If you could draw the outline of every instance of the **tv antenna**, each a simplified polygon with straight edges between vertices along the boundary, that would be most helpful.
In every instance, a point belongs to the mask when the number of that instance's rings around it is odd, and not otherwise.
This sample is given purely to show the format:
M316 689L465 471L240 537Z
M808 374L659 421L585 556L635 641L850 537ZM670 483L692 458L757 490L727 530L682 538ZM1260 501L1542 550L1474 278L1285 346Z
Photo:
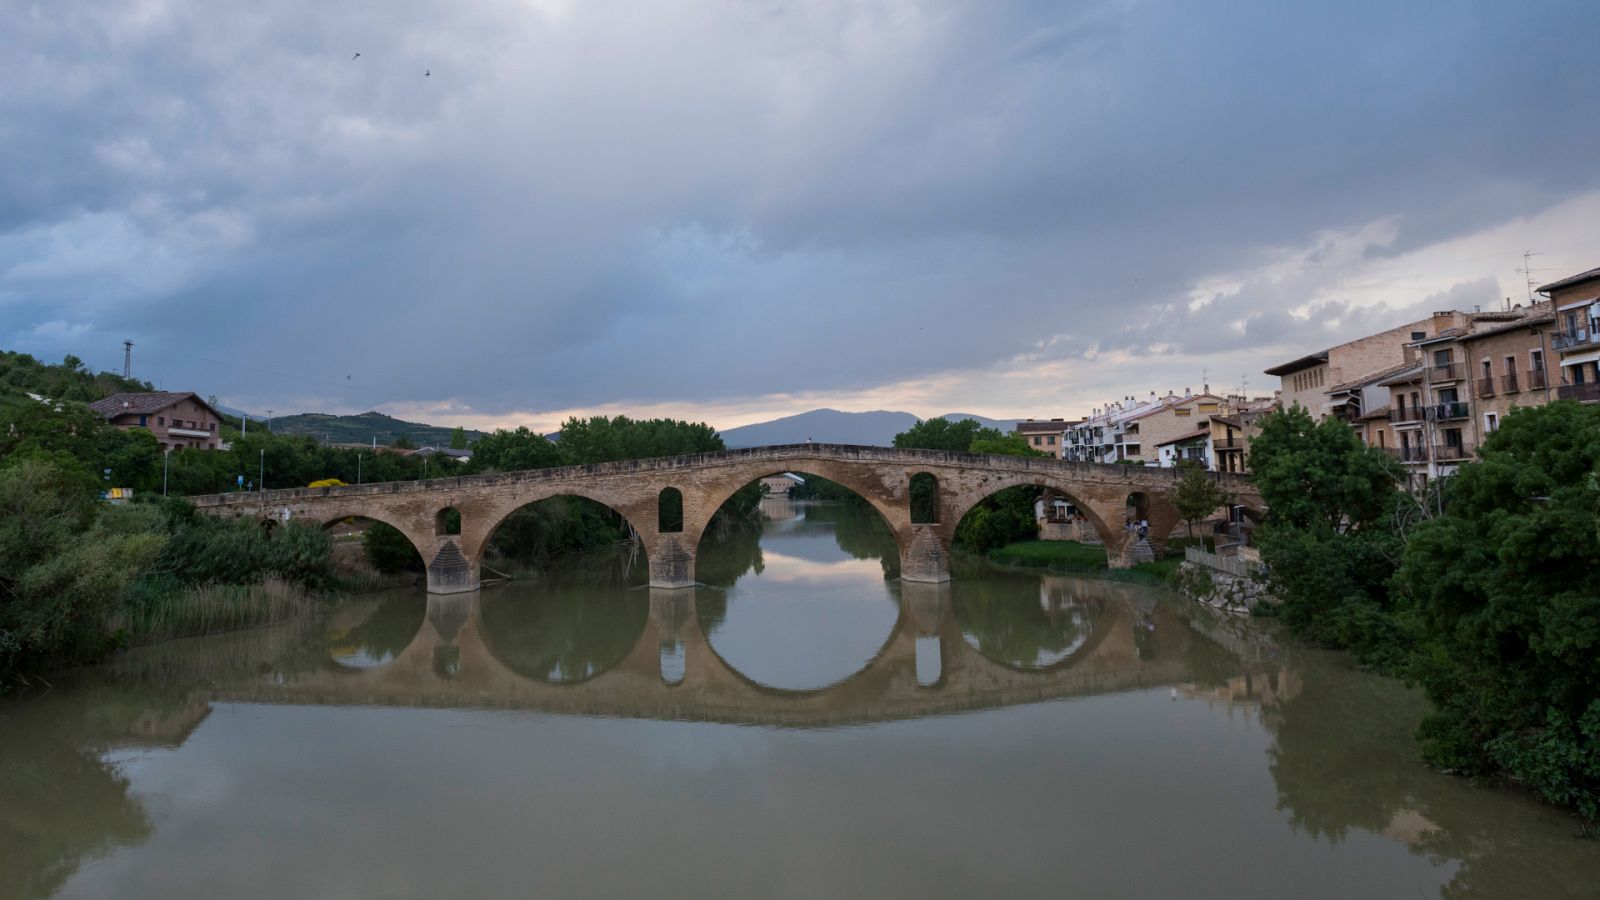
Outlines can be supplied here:
M1523 265L1515 270L1524 275L1529 305L1534 302L1533 297L1535 282L1534 273L1554 271L1550 268L1537 268L1530 265L1533 256L1547 255L1545 253L1528 250L1523 253Z
M131 352L134 342L130 340L123 340L124 352L124 369L123 376L126 380L131 377Z

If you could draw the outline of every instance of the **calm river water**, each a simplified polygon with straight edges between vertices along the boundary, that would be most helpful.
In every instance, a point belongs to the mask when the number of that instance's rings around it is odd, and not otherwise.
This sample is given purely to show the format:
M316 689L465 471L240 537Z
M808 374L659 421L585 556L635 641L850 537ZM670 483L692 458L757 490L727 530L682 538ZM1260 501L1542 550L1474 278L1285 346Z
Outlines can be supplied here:
M429 598L419 589L353 601L315 622L150 647L0 705L0 898L289 897L345 898L534 897L1594 897L1600 894L1600 843L1575 839L1573 821L1514 792L1482 789L1423 768L1409 735L1425 705L1397 683L1355 672L1341 657L1284 645L1259 625L1218 620L1156 588L963 566L948 586L901 584L882 524L847 507L768 502L763 528L703 548L696 591L650 592L637 570L607 559L471 595Z

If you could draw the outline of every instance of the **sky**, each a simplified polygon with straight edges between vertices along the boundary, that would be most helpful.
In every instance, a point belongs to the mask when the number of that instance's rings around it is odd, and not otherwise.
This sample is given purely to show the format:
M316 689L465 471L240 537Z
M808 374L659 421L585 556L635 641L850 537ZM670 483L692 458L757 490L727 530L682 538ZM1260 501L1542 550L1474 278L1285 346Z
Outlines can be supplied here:
M175 0L0 2L0 347L120 371L123 339L134 340L134 375L256 412L382 412L439 425L550 428L571 414L672 415L729 427L820 407L1017 416L1076 416L1115 398L1190 387L1271 392L1264 368L1438 310L1528 301L1525 250L1537 284L1600 265L1600 84L1586 50L1600 44L1600 7L1592 2L1038 2L879 0L386 0L382 2Z

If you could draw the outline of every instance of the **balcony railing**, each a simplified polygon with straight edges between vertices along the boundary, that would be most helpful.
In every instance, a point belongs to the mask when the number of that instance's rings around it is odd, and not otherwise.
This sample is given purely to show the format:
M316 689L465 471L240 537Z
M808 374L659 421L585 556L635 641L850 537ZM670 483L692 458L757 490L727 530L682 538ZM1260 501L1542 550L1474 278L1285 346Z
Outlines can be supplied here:
M1428 370L1428 381L1435 383L1461 380L1464 376L1465 365L1461 363L1447 363L1430 366Z
M1502 376L1501 381L1501 388L1503 393L1516 393L1520 391L1518 376L1514 371Z
M1434 459L1438 462L1456 461L1469 458L1471 450L1463 445L1442 444L1434 446Z
M1532 390L1545 389L1548 385L1547 374L1545 368L1533 368L1528 371L1528 389Z
M1600 382L1587 382L1579 384L1568 383L1564 379L1562 384L1558 387L1557 394L1559 399L1570 399L1582 402L1594 402L1600 399Z
M1423 412L1421 407L1412 407L1410 408L1399 408L1391 410L1390 415L1391 422L1398 423L1419 422L1423 420Z
M1483 398L1493 397L1496 393L1495 388L1495 382L1492 376L1486 376L1479 379L1478 386L1478 397Z
M1552 345L1555 350L1560 351L1584 346L1592 342L1596 336L1587 329L1582 328L1573 330L1560 331L1552 335Z
M1391 447L1383 448L1385 453L1403 462L1414 463L1427 461L1426 445L1411 446Z
M1455 401L1436 404L1425 407L1428 420L1445 420L1467 418L1469 414L1468 403L1461 401Z
M1246 445L1245 439L1240 438L1213 439L1213 448L1217 450L1225 450L1244 449Z

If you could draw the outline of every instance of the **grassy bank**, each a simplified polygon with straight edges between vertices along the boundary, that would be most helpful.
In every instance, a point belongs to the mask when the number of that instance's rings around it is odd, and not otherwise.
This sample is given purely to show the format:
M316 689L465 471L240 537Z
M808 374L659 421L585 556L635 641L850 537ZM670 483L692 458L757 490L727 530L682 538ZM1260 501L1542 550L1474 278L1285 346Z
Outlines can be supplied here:
M986 556L991 562L1001 565L1043 569L1052 573L1096 575L1116 581L1151 584L1168 584L1183 560L1179 542L1173 542L1166 557L1152 562L1140 563L1128 569L1109 569L1104 548L1072 541L1047 541L1033 540L1012 543L992 551Z
M302 587L277 578L268 578L257 584L241 585L205 585L157 595L140 604L126 606L111 627L123 636L129 645L146 645L177 638L204 635L267 625L310 614L319 604L319 599Z

